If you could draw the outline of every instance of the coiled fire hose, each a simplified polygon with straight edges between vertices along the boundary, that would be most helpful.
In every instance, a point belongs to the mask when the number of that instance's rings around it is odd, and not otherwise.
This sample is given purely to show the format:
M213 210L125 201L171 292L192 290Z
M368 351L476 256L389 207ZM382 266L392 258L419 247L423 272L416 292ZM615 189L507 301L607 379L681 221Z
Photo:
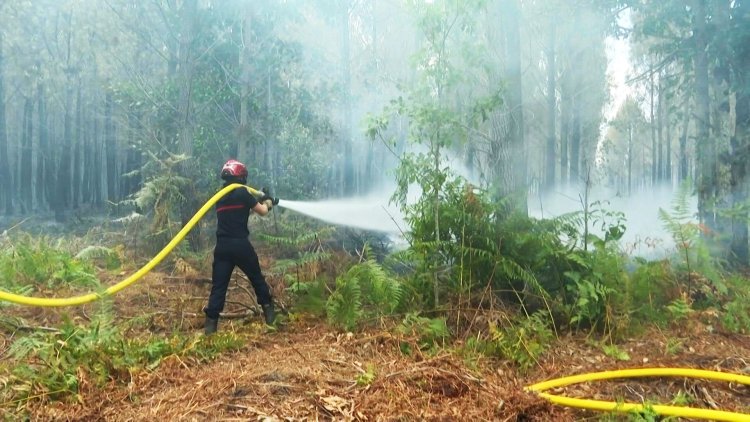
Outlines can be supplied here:
M165 258L213 206L224 196L236 188L244 187L252 194L256 196L262 195L264 193L251 187L240 184L230 184L219 191L204 204L168 244L146 264L133 274L124 280L108 288L102 293L90 293L83 295L64 298L42 298L19 295L0 290L0 300L23 305L42 307L55 307L74 306L92 302L106 296L113 295L139 280L149 272Z
M585 382L625 378L656 377L681 377L705 379L715 381L733 382L750 386L750 376L706 370L682 368L645 368L597 372L565 377L542 382L526 387L527 391L533 392L555 404L563 406L600 411L633 412L652 410L660 415L699 419L736 422L750 422L750 414L746 414L726 411L665 405L651 405L573 398L546 393L547 390Z

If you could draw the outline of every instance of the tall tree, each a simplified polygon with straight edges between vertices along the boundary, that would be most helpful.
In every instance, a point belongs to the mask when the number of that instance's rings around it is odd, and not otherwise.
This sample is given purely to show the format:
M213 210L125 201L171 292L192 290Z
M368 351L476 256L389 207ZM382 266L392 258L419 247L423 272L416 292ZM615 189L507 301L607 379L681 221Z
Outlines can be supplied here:
M501 20L503 46L505 68L503 73L507 81L507 108L504 112L505 117L501 123L496 112L494 116L493 129L490 133L492 138L495 163L493 170L494 175L493 180L496 195L500 198L511 195L515 198L511 203L516 210L527 213L526 195L527 189L526 173L527 167L527 154L524 139L524 123L521 54L520 13L518 0L500 0L499 9Z
M696 140L697 159L699 171L697 184L699 199L699 215L702 222L712 229L715 228L714 211L711 206L715 199L716 181L714 169L716 165L714 158L714 148L711 133L709 81L708 56L708 37L706 25L707 12L706 7L706 0L691 0L694 50L693 59L695 78L696 125L697 129Z
M341 171L341 193L344 195L353 195L356 184L353 159L352 140L352 106L351 97L352 93L351 88L351 43L350 30L351 0L342 0L340 8L341 20L340 25L341 47L341 79L342 83L341 96L342 119L341 136L341 145L343 153L343 163Z
M12 198L13 192L12 186L14 186L10 169L8 142L7 135L6 116L5 69L4 42L3 31L0 31L0 212L11 214L13 210Z
M557 79L556 56L556 38L555 23L556 17L550 14L549 19L548 33L546 39L546 48L545 52L547 72L547 134L546 157L545 169L546 173L545 184L546 189L550 189L555 185L556 177L556 127L557 105L557 92L556 83Z
M748 249L748 226L749 216L746 208L749 196L750 158L750 0L739 0L734 3L734 18L730 42L734 54L732 64L734 79L732 85L735 92L735 131L731 139L732 156L731 177L731 188L733 204L739 213L734 215L732 222L732 233L731 250L734 262L742 266L750 264L750 253Z
M33 102L30 96L25 96L22 121L20 179L22 212L29 213L33 212L33 161L32 157L33 153Z

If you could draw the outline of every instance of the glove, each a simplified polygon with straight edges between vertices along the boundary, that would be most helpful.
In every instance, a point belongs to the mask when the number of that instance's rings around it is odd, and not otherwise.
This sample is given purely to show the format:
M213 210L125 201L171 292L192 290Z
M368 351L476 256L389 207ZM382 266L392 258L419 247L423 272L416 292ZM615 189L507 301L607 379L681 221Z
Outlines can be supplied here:
M269 209L270 210L274 205L278 205L279 201L279 198L275 198L271 196L270 189L268 188L264 188L262 189L263 195L259 200L260 203L262 203L266 204Z

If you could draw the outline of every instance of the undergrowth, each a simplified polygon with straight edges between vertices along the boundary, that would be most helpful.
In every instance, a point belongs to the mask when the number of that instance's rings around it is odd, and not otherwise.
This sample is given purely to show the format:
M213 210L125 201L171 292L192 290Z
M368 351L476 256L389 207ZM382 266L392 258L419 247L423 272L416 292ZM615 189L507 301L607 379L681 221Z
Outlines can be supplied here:
M95 386L101 387L111 381L126 382L134 371L156 368L164 358L171 356L193 359L198 362L206 361L227 350L238 350L244 344L245 340L230 332L223 333L210 337L175 334L168 336L148 336L132 337L125 334L128 330L116 324L108 304L102 302L100 310L88 324L79 324L67 318L58 329L33 332L14 341L6 352L12 367L6 367L0 378L0 400L3 404L2 408L12 408L21 409L26 401L77 397L82 381L93 382Z
M21 233L1 240L0 257L0 288L17 293L26 294L43 289L76 288L96 289L100 287L97 277L97 266L111 270L119 268L121 261L121 251L99 246L88 246L76 252L67 239L54 239L46 237L36 237Z

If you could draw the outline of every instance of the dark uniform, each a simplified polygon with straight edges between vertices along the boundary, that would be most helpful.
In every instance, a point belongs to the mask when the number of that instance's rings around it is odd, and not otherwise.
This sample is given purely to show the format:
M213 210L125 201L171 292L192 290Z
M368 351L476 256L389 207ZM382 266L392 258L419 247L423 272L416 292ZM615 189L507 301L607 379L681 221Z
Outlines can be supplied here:
M225 196L217 202L216 209L218 222L217 227L217 242L215 247L212 277L212 287L205 313L208 318L217 319L224 307L227 289L234 267L238 266L248 277L255 291L259 305L272 305L272 298L269 287L261 271L257 255L248 238L249 232L247 225L249 216L253 209L258 203L257 199L244 188L237 188Z

